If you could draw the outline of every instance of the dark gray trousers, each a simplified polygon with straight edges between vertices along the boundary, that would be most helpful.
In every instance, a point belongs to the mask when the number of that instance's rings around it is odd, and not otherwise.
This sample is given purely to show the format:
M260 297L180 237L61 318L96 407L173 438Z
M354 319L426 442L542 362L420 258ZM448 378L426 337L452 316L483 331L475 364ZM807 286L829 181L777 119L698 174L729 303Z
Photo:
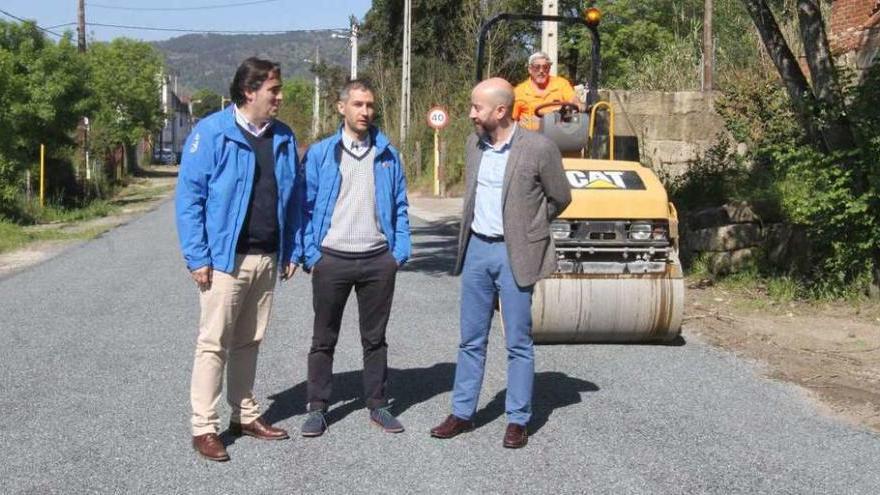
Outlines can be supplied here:
M361 340L363 352L363 388L367 407L371 409L386 406L387 356L386 329L392 304L398 262L387 252L364 258L347 258L325 252L312 271L314 322L312 343L308 358L308 375L307 398L309 410L326 410L330 402L332 391L332 372L334 351L338 338L345 305L353 287L357 296Z

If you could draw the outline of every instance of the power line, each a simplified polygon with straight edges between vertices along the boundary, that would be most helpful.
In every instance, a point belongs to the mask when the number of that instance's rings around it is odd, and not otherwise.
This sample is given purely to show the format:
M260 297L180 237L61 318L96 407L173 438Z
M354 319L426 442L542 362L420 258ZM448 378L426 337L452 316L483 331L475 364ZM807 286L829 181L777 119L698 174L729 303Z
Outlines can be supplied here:
M107 27L125 29L153 31L180 32L195 33L218 34L279 34L293 32L309 32L336 31L345 30L345 28L334 28L287 30L261 30L257 31L239 30L214 30L181 28L166 28L137 26L86 22L88 26Z
M41 31L51 34L59 38L63 38L63 35L42 27L36 24L36 22L21 18L10 13L4 10L0 9L0 13L1 13L9 17L25 23L32 23L35 27Z
M56 28L69 26L78 24L75 22L67 22L69 23L55 24L57 25L47 26L46 29L54 29Z
M182 28L166 28L143 26L138 26L88 22L86 22L87 26L107 27L112 28L137 30L175 32L215 34L280 34L292 32L311 32L334 31L346 31L346 28L327 28L305 29L275 30L220 30L204 29ZM40 30L61 38L64 36L50 29L69 26L78 24L75 22L70 22L51 26L46 29L34 23L35 27ZM33 22L14 15L4 10L0 9L0 13L22 22ZM260 0L261 2L274 1L279 0Z
M255 0L251 1L228 4L221 4L198 7L128 7L112 5L88 3L88 7L117 10L134 11L187 11L230 8L244 6L276 2L280 0Z

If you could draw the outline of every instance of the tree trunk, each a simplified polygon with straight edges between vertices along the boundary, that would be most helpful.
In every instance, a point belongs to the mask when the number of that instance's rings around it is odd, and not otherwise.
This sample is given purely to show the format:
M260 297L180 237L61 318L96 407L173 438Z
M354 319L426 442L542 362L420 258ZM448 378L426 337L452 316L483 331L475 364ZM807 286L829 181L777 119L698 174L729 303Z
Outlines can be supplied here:
M815 97L831 114L822 131L825 143L829 151L852 149L856 144L852 128L844 112L845 108L828 44L827 38L818 0L797 0L797 8L800 30Z
M774 63L780 75L795 109L796 114L807 135L808 140L819 145L822 151L828 151L816 127L811 111L815 106L815 99L806 79L781 32L773 14L765 0L742 0L756 27L767 51Z

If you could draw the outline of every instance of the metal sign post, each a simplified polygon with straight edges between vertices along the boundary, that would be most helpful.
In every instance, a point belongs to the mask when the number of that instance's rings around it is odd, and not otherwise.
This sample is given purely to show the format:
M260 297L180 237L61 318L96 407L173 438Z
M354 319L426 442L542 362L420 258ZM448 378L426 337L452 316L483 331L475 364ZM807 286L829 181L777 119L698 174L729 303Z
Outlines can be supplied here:
M429 126L434 129L434 158L433 181L433 194L438 197L441 193L440 188L440 130L446 127L449 123L449 118L447 110L443 106L435 105L428 111L427 120Z
M45 145L41 144L40 147L40 206L41 208L45 206Z

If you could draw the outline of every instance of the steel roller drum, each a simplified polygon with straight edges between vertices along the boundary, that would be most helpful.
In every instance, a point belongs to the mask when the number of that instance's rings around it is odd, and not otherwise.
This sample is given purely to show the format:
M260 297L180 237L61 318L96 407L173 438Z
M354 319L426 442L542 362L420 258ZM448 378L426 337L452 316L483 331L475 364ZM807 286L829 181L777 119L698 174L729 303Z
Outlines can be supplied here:
M653 275L611 275L557 274L535 284L532 305L532 336L536 344L623 343L646 342L669 342L680 335L683 312L684 288L680 267ZM669 276L672 271L678 276Z

